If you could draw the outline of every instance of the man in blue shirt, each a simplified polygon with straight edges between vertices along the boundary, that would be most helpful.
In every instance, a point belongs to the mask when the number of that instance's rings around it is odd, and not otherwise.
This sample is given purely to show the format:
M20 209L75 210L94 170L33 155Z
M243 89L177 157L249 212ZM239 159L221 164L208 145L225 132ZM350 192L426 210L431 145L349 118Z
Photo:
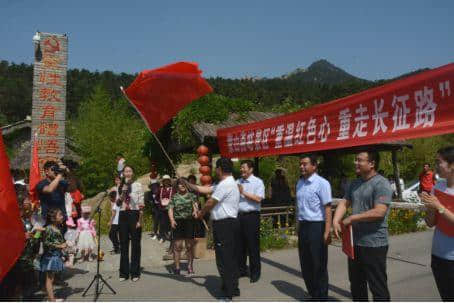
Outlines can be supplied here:
M317 174L317 158L313 155L303 155L300 160L300 169L302 177L298 182L296 186L297 213L298 219L298 246L301 269L303 278L308 292L312 298L318 301L326 300L328 295L328 273L327 269L328 253L328 245L331 241L330 232L332 215L331 210L332 195L330 183L325 179Z
M250 160L245 160L241 162L240 172L242 177L237 182L240 193L239 208L239 212L238 216L240 225L240 238L238 243L239 249L239 264L240 276L247 276L247 269L246 260L249 255L250 282L254 283L258 281L261 273L260 252L260 208L261 202L264 198L265 194L265 188L262 180L253 175L253 162Z

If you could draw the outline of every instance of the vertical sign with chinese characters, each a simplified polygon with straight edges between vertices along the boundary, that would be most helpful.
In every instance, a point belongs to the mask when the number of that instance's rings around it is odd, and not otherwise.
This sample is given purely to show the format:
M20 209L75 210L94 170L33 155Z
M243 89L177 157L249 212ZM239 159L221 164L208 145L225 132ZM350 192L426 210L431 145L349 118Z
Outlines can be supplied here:
M68 39L66 35L53 34L47 33L39 33L39 39L35 40L35 58L34 65L32 107L32 145L34 142L34 134L37 133L38 151L40 171L42 172L43 164L49 160L56 160L64 156L65 150L65 122L66 100L67 67Z

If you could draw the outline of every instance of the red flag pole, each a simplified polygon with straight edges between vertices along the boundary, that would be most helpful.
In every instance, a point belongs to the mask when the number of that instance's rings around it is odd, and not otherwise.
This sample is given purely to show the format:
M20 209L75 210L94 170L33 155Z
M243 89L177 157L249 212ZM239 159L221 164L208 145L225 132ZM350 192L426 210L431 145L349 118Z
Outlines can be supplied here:
M38 195L36 189L36 185L39 183L41 175L40 174L38 158L38 145L37 147L38 142L37 141L38 135L36 132L33 137L33 139L31 143L32 145L32 160L30 164L29 179L29 194L31 198L32 202L33 208L37 207L39 200Z
M169 155L167 153L161 142L157 136L151 129L148 125L146 121L147 121L142 115L141 113L136 107L133 102L129 99L122 86L120 86L120 90L122 91L123 95L126 99L136 110L141 116L145 123L146 123L147 127L155 139L158 143L161 148L161 149L169 161L177 177L180 178L181 176L179 175L173 162ZM208 226L205 220L203 218L202 221L207 231L208 230L209 230Z

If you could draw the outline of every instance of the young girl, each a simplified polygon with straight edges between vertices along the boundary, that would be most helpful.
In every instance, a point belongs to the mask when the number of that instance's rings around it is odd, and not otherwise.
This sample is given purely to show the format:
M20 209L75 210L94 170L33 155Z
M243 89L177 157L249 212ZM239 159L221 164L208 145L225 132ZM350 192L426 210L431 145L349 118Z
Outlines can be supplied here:
M77 222L78 237L77 246L85 260L93 261L92 256L92 252L95 248L96 245L95 240L96 235L95 226L95 220L90 219L91 207L89 206L82 206L82 217Z
M66 253L68 257L64 265L69 268L73 267L75 258L75 256L77 253L77 248L76 244L78 232L76 228L68 227L68 229L64 236L67 246L65 250L64 249L64 253Z
M63 270L62 250L66 248L66 243L60 231L59 226L63 223L64 219L63 212L59 209L51 209L47 214L46 226L43 241L43 246L44 252L41 259L40 270L46 274L46 289L49 301L57 301L54 296L53 285L55 274Z
M109 198L111 202L111 218L109 223L110 229L109 233L109 237L111 241L113 246L113 250L110 252L113 254L119 254L120 252L119 231L119 212L120 208L119 207L116 203L116 201L118 194L116 191L111 191L109 194Z

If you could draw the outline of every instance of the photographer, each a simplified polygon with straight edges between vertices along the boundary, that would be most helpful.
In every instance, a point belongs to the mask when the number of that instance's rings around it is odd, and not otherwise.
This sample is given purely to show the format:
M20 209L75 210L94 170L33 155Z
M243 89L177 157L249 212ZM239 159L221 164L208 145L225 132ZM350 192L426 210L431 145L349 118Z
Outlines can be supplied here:
M68 170L63 164L59 164L54 161L47 161L43 167L46 178L42 180L37 184L36 188L39 196L41 207L41 216L45 219L49 210L53 208L57 208L61 210L64 216L64 222L66 222L67 217L65 205L65 193L68 187L68 182L64 178L64 173L68 172ZM66 232L66 226L65 223L62 229L62 233Z

